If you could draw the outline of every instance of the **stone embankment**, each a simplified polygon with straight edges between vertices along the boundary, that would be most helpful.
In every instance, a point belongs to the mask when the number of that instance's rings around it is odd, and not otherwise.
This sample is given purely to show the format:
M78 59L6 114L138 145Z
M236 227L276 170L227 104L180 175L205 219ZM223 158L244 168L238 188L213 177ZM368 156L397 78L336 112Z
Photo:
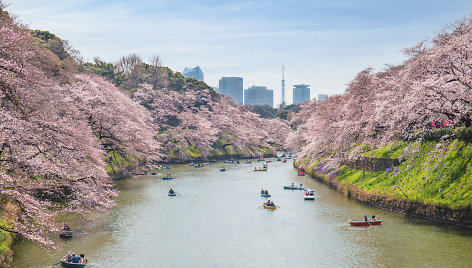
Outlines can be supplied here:
M385 170L399 165L400 163L399 159L385 158L376 158L364 157L360 157L354 160L345 160L341 161L341 164L348 167L352 169L362 170L375 172L380 171L385 171Z

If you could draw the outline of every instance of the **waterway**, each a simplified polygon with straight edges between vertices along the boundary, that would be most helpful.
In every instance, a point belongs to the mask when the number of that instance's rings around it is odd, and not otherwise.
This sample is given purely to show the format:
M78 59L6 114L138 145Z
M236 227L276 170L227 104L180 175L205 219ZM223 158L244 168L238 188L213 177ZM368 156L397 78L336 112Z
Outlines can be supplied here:
M320 267L442 267L447 266L472 267L472 230L414 218L368 207L346 197L310 177L297 176L297 172L292 166L291 160L286 163L277 162L272 159L267 172L253 172L254 167L262 165L256 161L251 164L224 164L220 162L203 168L196 168L185 165L172 165L172 170L161 171L157 176L142 176L116 181L119 192L118 205L108 213L91 215L84 218L70 217L68 221L72 228L87 233L76 233L73 239L66 241L54 238L59 249L46 251L27 241L19 242L14 246L15 256L12 267L50 267L70 250L85 254L89 261L89 267ZM384 220L381 226L355 227L349 225L347 219L361 219L366 214ZM282 186L293 183L315 189L316 201L304 201L303 191L283 190ZM266 199L260 196L261 188L270 190L271 198L280 208L274 211L259 208ZM167 173L172 173L177 179L165 181L160 178ZM171 198L167 194L171 187L180 195ZM228 167L226 172L218 171L222 165Z

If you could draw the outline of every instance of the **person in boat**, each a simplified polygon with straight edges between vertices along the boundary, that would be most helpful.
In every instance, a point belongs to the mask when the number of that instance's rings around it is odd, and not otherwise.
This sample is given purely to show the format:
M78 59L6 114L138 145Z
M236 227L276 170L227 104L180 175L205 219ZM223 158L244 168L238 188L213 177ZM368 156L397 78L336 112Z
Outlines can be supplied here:
M291 188L295 187L294 183L292 183L291 187L293 187Z
M262 188L261 190L261 194L264 194L265 192Z
M375 215L372 216L372 221L377 221L377 217L376 219Z
M272 201L268 200L265 204L264 202L264 205L269 206L270 206L270 202Z
M268 189L267 191L266 189L264 193L267 195L268 193Z
M71 262L72 258L72 255L70 250L67 255L65 257L66 262Z
M301 185L300 183L299 188L303 188L302 183Z
M74 253L72 253L72 257L70 262L73 263L78 263L76 264L80 263L81 258Z
M368 216L365 215L364 218L364 219L367 223L369 221Z
M175 193L173 189L172 188L169 190L169 194L174 194Z
M80 264L86 264L87 263L87 259L85 258L84 254L80 254Z
M63 227L63 231L66 231L67 232L71 230L67 223L68 222L65 222Z
M270 201L270 206L275 206L273 202L274 201Z

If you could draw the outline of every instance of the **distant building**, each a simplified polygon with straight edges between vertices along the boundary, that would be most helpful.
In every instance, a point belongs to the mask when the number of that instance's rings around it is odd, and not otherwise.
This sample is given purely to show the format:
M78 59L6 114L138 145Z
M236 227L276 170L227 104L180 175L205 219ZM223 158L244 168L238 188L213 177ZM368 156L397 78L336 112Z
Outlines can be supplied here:
M273 90L267 89L267 87L263 86L251 86L251 87L245 90L244 91L244 104L248 106L257 105L268 105L272 107L273 107Z
M318 99L319 101L323 101L324 99L328 98L328 95L326 94L318 94Z
M301 85L294 85L293 92L293 104L299 104L304 102L310 100L310 90L309 86L311 85L299 84Z
M243 103L243 78L239 77L222 77L219 81L219 93L226 95L232 98L233 102L236 104L242 105Z
M183 76L187 78L193 78L199 81L204 81L204 75L200 67L198 66L194 68L185 68L183 72L182 73Z

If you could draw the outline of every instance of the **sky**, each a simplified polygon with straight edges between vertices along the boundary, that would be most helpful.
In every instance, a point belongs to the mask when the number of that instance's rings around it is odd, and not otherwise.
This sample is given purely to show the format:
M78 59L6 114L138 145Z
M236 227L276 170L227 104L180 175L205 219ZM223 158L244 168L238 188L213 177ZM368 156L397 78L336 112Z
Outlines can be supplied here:
M401 64L405 59L401 49L413 46L423 40L433 38L435 34L459 19L470 15L472 11L472 0L388 0L314 0L310 1L282 0L233 1L217 0L190 1L186 0L66 0L0 0L9 5L6 10L18 16L21 21L32 29L47 30L68 41L76 49L80 51L85 60L92 61L95 56L115 63L120 57L133 53L140 55L146 63L155 55L161 58L163 65L181 73L185 67L200 66L204 73L206 83L212 86L218 86L218 80L224 76L238 76L244 78L244 89L254 85L262 85L274 90L275 105L281 102L281 88L282 66L285 66L286 94L287 103L292 103L292 84L310 84L312 98L320 94L330 95L343 93L347 85L357 73L369 66L380 72L386 64Z

